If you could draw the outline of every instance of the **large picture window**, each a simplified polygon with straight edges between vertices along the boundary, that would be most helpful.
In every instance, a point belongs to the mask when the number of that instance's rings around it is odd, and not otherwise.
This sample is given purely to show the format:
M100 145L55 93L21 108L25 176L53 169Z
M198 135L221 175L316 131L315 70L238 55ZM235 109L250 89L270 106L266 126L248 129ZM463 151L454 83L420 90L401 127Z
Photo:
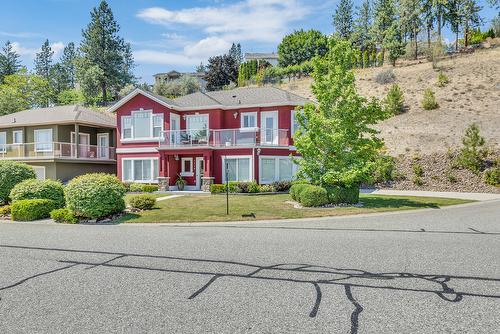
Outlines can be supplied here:
M239 157L229 157L223 158L222 175L223 182L226 182L226 161L228 169L227 176L228 181L234 181L247 182L252 180L253 176L251 162L252 160L250 156L241 156Z
M291 157L286 156L284 157L266 157L260 156L260 183L264 184L271 183L277 181L288 180L286 181L292 180L296 173L297 169L297 165L292 161Z
M151 110L141 110L139 111L133 111L131 116L124 116L121 118L122 124L122 128L121 132L122 140L147 139L159 139L163 130L163 114L153 114Z
M52 129L38 129L34 131L35 151L38 152L52 152L53 148L52 137Z
M6 136L6 132L0 132L0 151L1 153L5 153L6 151L6 141L7 137Z
M143 182L152 183L157 182L158 176L158 158L152 159L122 159L122 177L123 181Z

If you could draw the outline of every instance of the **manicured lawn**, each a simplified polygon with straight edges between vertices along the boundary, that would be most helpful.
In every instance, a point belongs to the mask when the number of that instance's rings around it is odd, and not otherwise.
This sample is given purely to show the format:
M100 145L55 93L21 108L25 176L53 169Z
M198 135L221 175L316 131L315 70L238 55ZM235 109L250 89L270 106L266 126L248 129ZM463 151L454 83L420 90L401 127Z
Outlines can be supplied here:
M157 223L162 222L191 222L224 221L299 218L345 215L426 208L437 208L444 206L466 203L471 201L456 199L421 197L366 195L361 195L362 207L330 208L304 208L300 209L294 208L292 204L285 202L292 200L288 194L278 195L242 196L230 196L230 214L226 216L226 197L222 195L190 195L162 201L157 203L157 208L139 213L129 214L121 218L120 222L134 223L143 222ZM246 215L254 213L255 218L241 216Z
M163 194L154 193L150 193L156 198L159 198L164 197L171 196L171 195L163 193ZM125 196L125 200L128 204L128 199L132 196L140 194L147 194L145 193L129 193Z

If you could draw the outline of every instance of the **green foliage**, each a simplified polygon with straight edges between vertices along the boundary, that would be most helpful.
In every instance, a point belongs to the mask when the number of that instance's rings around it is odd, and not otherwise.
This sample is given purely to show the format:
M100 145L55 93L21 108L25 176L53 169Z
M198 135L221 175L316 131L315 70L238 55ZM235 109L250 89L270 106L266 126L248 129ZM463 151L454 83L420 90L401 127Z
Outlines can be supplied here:
M422 177L424 175L424 171L422 166L418 163L414 162L412 165L413 173L414 171L415 176L420 177Z
M61 182L48 179L44 180L33 179L29 179L21 182L14 186L14 187L10 193L10 197L13 201L29 199L49 199L53 201L56 208L60 208L64 207L65 203L64 194L64 190L63 186Z
M298 30L284 37L278 47L279 66L286 67L292 65L298 65L304 62L312 59L316 56L322 56L326 54L328 50L328 41L327 37L317 30L310 30L306 31L302 30Z
M390 89L384 101L383 102L387 112L393 115L397 115L403 113L404 111L404 97L399 85L395 84L393 84Z
M141 194L139 195L135 195L131 196L129 200L128 199L129 204L133 209L144 210L152 210L156 203L156 199L153 195L149 194Z
M329 46L329 51L324 58L314 58L313 63L314 69L312 90L318 102L317 104L305 104L303 113L297 113L299 128L294 137L294 143L303 158L298 160L299 168L298 177L311 180L313 184L324 186L331 186L352 187L369 179L373 163L384 142L376 136L379 132L370 127L388 116L376 100L368 101L356 93L354 74L351 69L354 51L348 42L331 39Z
M396 167L395 159L393 157L386 155L379 155L374 162L371 177L370 184L384 183L390 181L394 180L394 174Z
M385 33L384 42L384 47L388 52L388 56L389 60L393 66L395 66L397 59L401 57L404 53L404 44L401 38L401 34L398 22L394 21Z
M72 211L66 208L61 208L59 209L55 209L50 212L50 218L54 220L57 223L75 224L78 222L78 218L76 217Z
M4 217L10 215L11 213L11 206L9 205L3 205L5 206L0 206L0 217Z
M207 72L205 78L207 82L207 89L210 91L223 89L224 87L238 82L238 69L239 65L234 58L226 54L225 55L215 56L209 58L207 68Z
M50 217L50 212L56 208L54 202L50 200L46 199L28 199L22 200L14 201L11 206L11 214L12 220L19 221L30 221L48 218Z
M16 162L14 161L7 160L3 161L0 161L0 203L5 203L9 201L9 196L11 191L15 185L25 180L31 179L35 179L36 175L32 167L23 163Z
M144 184L142 187L142 191L148 193L152 193L158 191L159 187L157 184Z
M369 55L368 50L365 50L363 53L363 68L366 68L370 66L369 61Z
M153 90L154 93L160 95L170 98L174 98L190 94L196 92L200 90L200 85L196 78L191 76L183 75L181 78L174 80L157 84L154 85Z
M290 187L292 186L292 182L290 181L283 180L281 181L276 181L272 183L272 185L276 192L285 192L289 191Z
M386 84L391 83L395 81L396 77L393 70L392 69L389 69L378 72L375 76L375 81L380 84Z
M414 176L412 180L413 184L417 186L421 186L425 184L424 183L420 176Z
M239 182L231 183L230 186L233 185L235 185L238 189L237 193L238 192L245 193L258 193L259 191L259 185L254 181L250 182Z
M210 189L211 193L225 193L227 188L225 184L211 184ZM239 187L242 182L235 181L231 181L230 183L229 181L229 192L232 193L241 193L242 191L243 190ZM247 187L244 185L242 185L242 187Z
M131 192L142 192L142 187L144 186L140 183L131 183L130 185L129 183L128 190Z
M384 60L384 56L382 52L379 52L377 55L377 66L383 66Z
M482 43L487 37L493 38L495 34L494 34L493 30L489 31L483 32L478 28L479 29L474 29L470 32L469 39L470 44L473 45Z
M259 188L259 192L262 193L276 192L276 190L273 186L272 184L267 184L265 185L260 185Z
M273 66L275 67L268 67L264 69L264 77L263 82L272 82L281 81L282 77L287 77L290 79L294 78L298 78L309 75L313 70L312 62L306 61L299 65L292 65L285 67Z
M9 41L7 41L0 51L0 84L2 84L5 76L14 74L20 70L21 66L19 59L20 57L14 49L12 43Z
M353 5L352 0L341 0L338 5L333 16L333 24L337 37L345 40L349 40L353 32Z
M438 75L437 82L437 86L442 87L446 86L449 82L449 79L441 70Z
M101 173L94 174L86 174L72 179L65 188L65 197L68 208L73 211L76 215L95 219L123 211L125 207L124 197L126 190L122 183L113 175Z
M54 53L47 38L42 45L40 51L36 53L34 64L34 69L36 74L44 78L48 81L50 80L50 72L52 65L52 58Z
M289 192L292 199L299 202L302 191L307 188L310 184L304 183L297 183L292 185Z
M323 206L329 202L328 195L326 189L322 187L311 185L309 185L303 189L300 194L300 199L299 201L303 207L312 207Z
M80 90L76 89L68 89L60 92L57 96L57 103L60 105L69 105L82 103L86 100L83 94Z
M485 144L486 144L485 140L480 134L479 128L477 124L473 123L467 128L464 136L462 139L463 146L460 151L460 152L454 161L455 164L459 166L470 170L475 173L479 173L483 168L485 164L485 160L488 154Z
M423 98L421 102L422 107L426 110L432 110L436 109L440 106L439 105L436 100L434 92L429 88L428 88L424 91L424 95Z
M239 68L238 77L238 86L243 87L241 86L245 86L246 81L250 80L252 77L256 75L259 67L258 65L258 61L256 60L251 60L240 64Z
M355 204L359 202L359 187L355 186L351 187L346 187L330 186L326 188L328 196L328 203L337 204L345 203L346 204Z
M210 192L213 193L222 193L226 192L226 188L225 184L211 184L210 187Z
M493 186L500 187L500 167L493 167L495 168L491 168L485 171L484 178L485 183L486 183Z

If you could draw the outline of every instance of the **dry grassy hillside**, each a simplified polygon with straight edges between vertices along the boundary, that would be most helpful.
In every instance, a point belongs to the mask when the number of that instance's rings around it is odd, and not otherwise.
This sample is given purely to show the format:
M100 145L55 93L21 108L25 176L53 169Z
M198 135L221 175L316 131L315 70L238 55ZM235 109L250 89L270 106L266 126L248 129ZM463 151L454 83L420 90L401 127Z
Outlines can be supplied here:
M407 111L383 122L379 127L389 152L395 155L411 151L420 151L424 153L443 152L460 145L465 128L474 121L479 124L482 134L491 146L500 147L500 48L485 50L480 50L475 53L441 61L438 65L450 80L450 84L442 88L436 85L438 71L433 69L431 63L425 62L414 65L394 68L397 81L404 93ZM362 69L356 72L357 87L362 96L384 98L391 84L381 85L374 80L376 74L391 67ZM307 78L283 84L281 88L286 89L303 96L313 98L310 89L311 79ZM425 88L432 88L440 106L437 110L426 111L419 105Z

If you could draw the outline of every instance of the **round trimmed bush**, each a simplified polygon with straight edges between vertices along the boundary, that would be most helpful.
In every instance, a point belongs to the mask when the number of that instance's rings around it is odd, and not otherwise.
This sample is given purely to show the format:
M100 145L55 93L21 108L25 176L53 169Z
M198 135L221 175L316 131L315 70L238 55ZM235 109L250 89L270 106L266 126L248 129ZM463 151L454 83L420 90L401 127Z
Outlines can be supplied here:
M129 187L129 191L132 192L142 192L143 190L143 185L140 183L131 183Z
M9 196L12 189L15 185L25 180L30 179L35 179L36 177L35 173L32 167L26 164L8 160L6 161L0 161L0 203L4 203L9 201Z
M338 204L342 203L349 204L355 204L359 202L359 186L347 187L334 186L330 186L325 188L327 190L329 203Z
M142 191L148 193L150 193L158 191L159 189L158 185L154 184L146 184L142 186Z
M118 178L114 175L101 173L92 173L83 175L75 178L69 182L65 189L65 196L67 208L74 212L78 216L95 219L100 218L123 211L125 208L124 196L126 192L125 188Z
M12 220L19 221L30 221L47 218L50 216L50 212L55 209L55 204L52 200L46 199L27 199L25 200L21 200L13 201L11 208L11 214Z
M53 200L57 208L61 208L65 206L64 191L63 184L62 186L61 182L47 179L48 180L29 179L17 184L12 190L10 194L10 198L14 201L18 200L33 199L48 199Z
M128 201L130 206L134 209L143 210L150 210L154 207L156 203L156 199L153 195L149 194L141 194L139 195L135 195L130 197Z
M300 199L299 201L303 206L308 207L322 206L328 203L328 195L326 190L322 187L311 185L307 185L307 187L303 188L300 193Z
M295 183L290 187L290 191L289 192L293 200L300 202L300 196L303 190L309 186L310 186L310 184L304 183Z
M62 208L58 209L55 209L50 212L50 216L55 222L60 223L74 224L78 222L78 220L74 215L72 211L66 208Z

